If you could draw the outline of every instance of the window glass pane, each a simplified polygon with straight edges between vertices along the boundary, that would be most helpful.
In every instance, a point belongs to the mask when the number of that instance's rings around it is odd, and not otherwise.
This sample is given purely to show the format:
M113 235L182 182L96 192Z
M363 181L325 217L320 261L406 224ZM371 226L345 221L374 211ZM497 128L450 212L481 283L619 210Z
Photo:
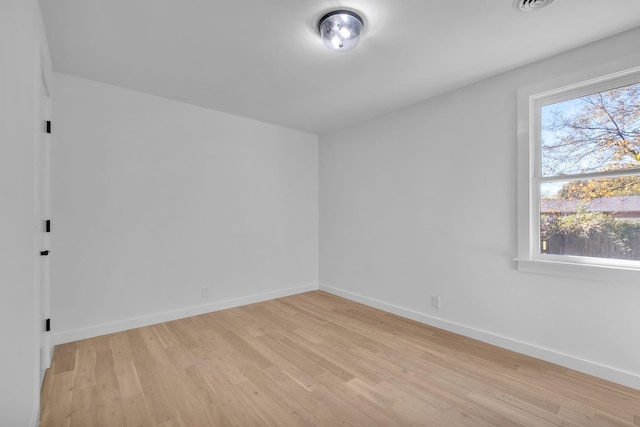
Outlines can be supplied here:
M637 83L572 99L541 107L541 158L542 176L552 176L577 174L620 169L640 166L640 83Z
M578 180L570 180L562 182L543 183L540 187L540 253L615 259L640 260L640 177L635 176L613 178Z

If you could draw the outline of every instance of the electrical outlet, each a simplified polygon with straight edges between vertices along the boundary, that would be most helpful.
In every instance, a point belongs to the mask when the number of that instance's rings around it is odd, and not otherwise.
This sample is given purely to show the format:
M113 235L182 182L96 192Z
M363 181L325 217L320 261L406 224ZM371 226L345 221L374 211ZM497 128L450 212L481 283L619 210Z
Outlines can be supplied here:
M209 297L209 288L206 286L202 286L201 291L203 299L205 297Z
M431 296L431 304L434 309L440 309L441 307L441 300L439 296Z

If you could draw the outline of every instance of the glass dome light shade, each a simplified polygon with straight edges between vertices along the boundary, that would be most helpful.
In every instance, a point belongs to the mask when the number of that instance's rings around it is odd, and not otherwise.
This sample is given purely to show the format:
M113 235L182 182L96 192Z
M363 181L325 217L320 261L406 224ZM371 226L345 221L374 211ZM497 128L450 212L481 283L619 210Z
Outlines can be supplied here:
M324 44L328 49L336 51L347 51L352 49L357 46L363 26L362 18L353 12L344 10L339 10L328 13L319 20L319 30Z

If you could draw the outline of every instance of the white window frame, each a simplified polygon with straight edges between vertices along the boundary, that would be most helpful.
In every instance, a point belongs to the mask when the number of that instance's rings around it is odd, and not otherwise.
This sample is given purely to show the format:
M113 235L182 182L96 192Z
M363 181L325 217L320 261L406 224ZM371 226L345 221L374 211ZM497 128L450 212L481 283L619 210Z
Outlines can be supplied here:
M541 179L541 141L540 118L541 107L586 95L640 82L640 65L623 71L593 76L598 70L586 71L552 81L539 83L519 90L518 95L518 252L516 260L518 271L591 280L640 281L640 261L597 258L544 254L540 254L540 182L549 178ZM619 171L601 175L606 177L628 175L628 171ZM568 180L580 178L580 175L571 175L557 180Z

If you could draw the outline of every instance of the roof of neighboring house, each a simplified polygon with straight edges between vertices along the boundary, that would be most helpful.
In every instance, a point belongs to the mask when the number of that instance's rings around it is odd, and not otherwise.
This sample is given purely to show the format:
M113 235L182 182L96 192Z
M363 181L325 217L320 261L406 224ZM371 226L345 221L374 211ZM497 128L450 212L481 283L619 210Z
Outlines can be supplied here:
M541 212L548 213L567 213L576 212L583 203L586 210L594 212L640 212L640 195L633 195L631 196L614 196L594 199L585 203L581 200L553 199L542 199L541 204Z

